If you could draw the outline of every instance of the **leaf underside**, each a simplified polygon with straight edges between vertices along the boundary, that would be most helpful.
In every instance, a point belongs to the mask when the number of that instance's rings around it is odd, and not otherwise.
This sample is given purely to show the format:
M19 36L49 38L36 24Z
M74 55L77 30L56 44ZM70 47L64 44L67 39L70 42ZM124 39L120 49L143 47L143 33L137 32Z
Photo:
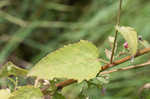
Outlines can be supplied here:
M124 38L128 43L129 47L129 49L132 55L135 55L137 51L138 45L138 43L137 32L135 31L136 30L130 27L120 26L116 26L117 31L121 33Z
M9 90L5 89L1 89L0 92L0 99L9 99L10 94Z
M75 79L79 81L79 82L86 79L87 80L91 79L91 78L95 77L98 72L100 68L100 64L97 60L99 54L98 50L95 45L94 45L90 42L82 40L80 42L73 44L68 45L53 52L49 54L37 63L30 71L28 75L29 76L37 76L38 78L49 79L58 78L62 78Z
M0 70L0 77L7 77L11 75L18 76L26 76L28 71L17 66L11 62L10 61L8 62L2 66L2 68Z
M43 99L43 95L40 90L39 88L35 88L32 86L24 86L20 88L16 91L14 92L13 92L9 98L10 99Z

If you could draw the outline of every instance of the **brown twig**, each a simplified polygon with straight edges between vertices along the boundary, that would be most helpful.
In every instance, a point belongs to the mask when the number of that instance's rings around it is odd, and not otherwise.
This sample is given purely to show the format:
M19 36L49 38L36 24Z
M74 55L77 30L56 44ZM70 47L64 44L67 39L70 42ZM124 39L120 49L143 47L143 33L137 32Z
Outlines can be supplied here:
M110 64L105 64L107 65L102 66L101 71L103 71L113 66L115 66L125 62L131 59L133 56L131 56L127 56L123 58L114 62ZM136 55L134 55L134 57L137 57L145 54L149 52L150 52L150 48L145 48L145 49L138 51Z
M150 61L146 62L142 64L134 65L122 68L116 69L115 69L108 71L100 72L101 75L113 73L113 72L124 71L131 69L139 68L147 66L150 66Z
M111 67L118 65L127 61L131 59L132 57L133 56L127 56L123 58L114 62L111 64L107 64L101 67L100 70L101 71L103 71ZM64 81L57 84L56 85L57 89L61 89L66 86L77 82L77 80L71 79ZM137 53L134 57L137 57L145 54L149 52L150 52L150 48L147 48L143 49L137 52ZM110 72L118 71L122 70L126 70L134 68L143 67L145 66L141 66L137 65L137 67L133 67L133 66L120 69L121 70L115 70L109 71ZM45 86L45 87L41 89L42 92L47 89L49 88L49 86ZM143 65L150 64L150 62L148 62ZM102 74L105 74L106 72L99 72ZM108 72L107 70L107 74Z
M64 81L57 84L56 85L57 89L61 89L66 86L77 82L77 80L71 79ZM43 92L51 86L49 84L45 86L46 87L41 88L42 93Z
M123 58L114 62L111 64L107 64L101 67L100 71L103 71L113 66L115 66L125 62L131 59L133 57L131 56L127 56ZM62 88L73 83L78 82L76 80L70 79L68 80L67 80L63 82L57 84L55 85L59 88L57 89ZM141 50L138 52L137 53L134 57L137 57L145 54L149 52L150 52L150 48L146 48L142 50Z
M71 79L64 81L57 84L56 85L57 89L60 89L66 86L77 82L77 80Z
M116 29L115 31L115 39L114 40L112 52L110 62L111 64L113 62L113 58L116 46L117 38L118 31ZM118 12L117 19L117 24L115 25L119 25L120 23L121 9L122 4L122 0L118 0L120 1L119 4Z

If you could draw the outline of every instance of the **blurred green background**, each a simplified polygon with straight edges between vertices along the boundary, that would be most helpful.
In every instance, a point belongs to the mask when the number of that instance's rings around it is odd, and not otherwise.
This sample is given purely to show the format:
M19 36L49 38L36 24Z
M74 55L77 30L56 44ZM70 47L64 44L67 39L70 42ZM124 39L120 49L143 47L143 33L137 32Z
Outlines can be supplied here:
M114 27L116 23L116 19L118 6L118 0L1 0L0 3L0 64L2 64L8 60L12 61L19 66L26 68L29 68L47 54L67 44L72 43L78 41L82 39L91 41L99 48L100 54L100 58L107 60L105 56L104 49L106 48L110 49L108 42L108 36L114 36ZM115 73L111 74L110 80L109 84L104 86L106 89L105 95L100 97L102 99L137 99L141 96L138 94L138 90L145 84L150 82L150 67L140 69ZM139 35L142 35L143 39L150 41L149 37L150 37L149 29L150 23L150 0L123 0L122 12L121 17L121 25L128 26L135 28ZM119 66L120 67L129 65L134 64L146 62L150 58L150 54L137 58L134 63L128 62ZM122 37L119 34L118 43L118 51L122 49L124 41ZM142 93L143 97L149 97L148 99L150 98L150 92L148 91Z

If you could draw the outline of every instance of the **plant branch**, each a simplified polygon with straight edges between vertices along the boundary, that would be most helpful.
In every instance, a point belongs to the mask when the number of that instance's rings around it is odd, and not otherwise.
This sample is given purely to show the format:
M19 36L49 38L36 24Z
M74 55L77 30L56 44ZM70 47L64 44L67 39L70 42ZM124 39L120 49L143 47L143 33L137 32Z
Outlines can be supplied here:
M56 85L57 89L61 89L66 86L77 82L77 80L71 79L64 81L57 84Z
M115 39L114 40L112 52L110 62L111 64L113 62L113 58L116 46L117 36L118 32L119 31L115 30ZM122 4L122 0L119 0L119 5L117 19L117 25L121 24L120 23L121 9Z
M122 68L116 69L115 69L108 71L100 72L101 75L113 73L113 72L124 71L131 69L139 68L143 67L150 66L150 61L146 62L142 64L134 65Z
M131 59L133 56L131 56L127 56L123 58L114 62L110 64L105 64L107 65L102 66L101 71L103 71L111 67L118 65L127 61ZM136 55L134 55L134 57L137 57L145 54L149 52L150 52L150 48L147 48L143 49L139 51L138 51Z
M77 80L71 79L67 80L66 80L55 85L57 88L57 89L61 89L66 86L77 82ZM43 88L41 88L42 93L43 92L51 86L49 85L47 85Z
M118 65L127 61L131 59L133 57L131 56L127 56L123 58L114 62L111 64L107 64L101 67L100 71L103 71L111 67ZM70 79L65 81L64 81L60 83L56 84L57 88L59 89L71 84L77 82L76 80ZM149 52L150 52L150 48L147 48L143 49L138 52L137 53L134 57L137 57L145 54Z

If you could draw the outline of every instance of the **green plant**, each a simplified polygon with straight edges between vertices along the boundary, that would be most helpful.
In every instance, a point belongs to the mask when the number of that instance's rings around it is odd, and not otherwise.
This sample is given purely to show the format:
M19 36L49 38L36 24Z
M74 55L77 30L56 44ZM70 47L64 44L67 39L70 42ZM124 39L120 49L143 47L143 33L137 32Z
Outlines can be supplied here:
M107 69L123 63L129 60L142 55L146 53L150 52L149 43L142 41L138 41L137 33L132 27L119 26L120 14L118 13L118 18L117 25L115 29L116 31L116 35L113 44L112 52L110 54L111 58L110 58L110 63L104 62L108 63L102 67L103 62L101 58L99 58L99 52L97 47L93 43L83 40L77 43L68 45L53 52L49 54L41 60L32 68L28 70L21 69L10 62L4 65L0 72L1 78L7 78L9 89L5 90L3 88L0 92L0 97L7 99L41 99L45 96L50 97L53 99L65 99L65 97L72 99L87 99L85 98L94 99L98 99L102 97L100 91L104 91L103 86L109 82L109 75L106 74L118 71L125 70L147 66L150 64L149 62L133 66L130 66L119 69L115 69L108 71L104 71ZM129 45L129 49L125 49L125 53L129 55L116 61L112 60L118 55L114 56L116 45L116 40L119 31L128 43ZM28 76L36 76L30 78L35 82L30 84L26 83L23 85L19 85L19 79L25 78L26 79L31 77ZM13 40L12 43L11 41L9 46L15 45L13 44L17 41ZM121 0L120 1L119 13L121 8ZM3 54L7 53L3 51L1 58L3 58ZM39 24L38 22L32 27L32 28ZM6 46L6 49L9 50L9 47ZM25 29L22 31L29 31ZM138 46L142 46L142 50L140 47ZM26 37L27 35L22 36Z

